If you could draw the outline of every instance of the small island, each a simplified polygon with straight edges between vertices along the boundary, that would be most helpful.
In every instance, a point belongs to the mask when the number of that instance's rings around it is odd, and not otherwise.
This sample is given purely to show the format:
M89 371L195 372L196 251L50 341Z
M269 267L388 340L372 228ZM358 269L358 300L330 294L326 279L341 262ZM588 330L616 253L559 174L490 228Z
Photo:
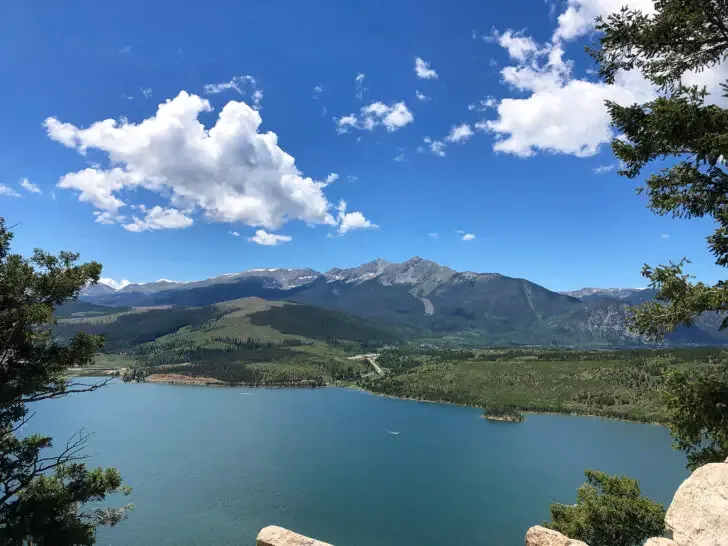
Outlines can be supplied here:
M487 406L483 408L482 418L490 421L511 422L522 422L524 418L523 414L514 406Z

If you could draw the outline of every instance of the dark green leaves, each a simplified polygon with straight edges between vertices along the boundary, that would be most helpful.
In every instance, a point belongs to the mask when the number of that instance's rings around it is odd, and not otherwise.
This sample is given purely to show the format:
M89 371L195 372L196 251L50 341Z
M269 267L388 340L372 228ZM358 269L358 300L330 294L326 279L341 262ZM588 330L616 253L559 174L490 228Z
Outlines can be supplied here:
M706 463L724 461L728 455L728 374L728 367L724 367L720 372L683 372L673 371L666 377L666 403L669 419L669 426L675 441L675 447L688 453L688 467L692 470Z
M585 541L591 546L632 546L643 543L649 537L661 535L664 531L664 522L665 510L663 506L642 495L637 481L628 477L612 476L599 471L585 470L587 482L577 489L577 503L573 505L555 503L550 506L552 522L544 524L571 538Z
M10 251L11 234L0 217L0 544L92 544L95 540L95 530L98 525L113 525L123 518L128 507L82 511L85 503L102 500L109 494L127 492L116 469L88 470L82 462L88 435L78 432L64 446L54 446L51 438L37 434L21 438L15 435L32 416L28 405L36 401L60 397L72 392L86 392L97 388L103 383L87 384L71 382L64 376L68 368L88 365L103 345L103 338L80 332L66 342L57 341L53 331L55 306L75 299L81 289L89 283L98 281L101 270L99 263L77 264L78 254L62 252L55 256L37 249L29 260ZM46 449L55 447L54 455L48 455Z

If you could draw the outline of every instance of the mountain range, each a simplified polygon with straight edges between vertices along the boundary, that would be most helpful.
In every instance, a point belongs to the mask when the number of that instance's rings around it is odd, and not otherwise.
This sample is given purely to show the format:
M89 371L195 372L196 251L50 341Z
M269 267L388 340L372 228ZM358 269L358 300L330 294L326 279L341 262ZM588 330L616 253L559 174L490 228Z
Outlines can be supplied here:
M470 345L523 345L592 346L637 346L646 344L644 340L626 329L627 307L654 298L654 291L647 289L610 289L588 288L572 292L558 293L526 280L493 273L459 272L418 256L401 263L394 263L379 259L353 268L335 268L323 273L310 269L255 269L199 281L179 282L163 280L154 283L131 284L117 290L101 283L86 287L80 297L82 301L105 306L152 306L156 305L201 306L251 296L272 300L287 300L339 311L372 320L396 331L405 338L436 343L448 342ZM665 343L680 345L690 344L711 345L728 343L728 335L718 331L719 316L701 316L693 327L679 329L668 336Z

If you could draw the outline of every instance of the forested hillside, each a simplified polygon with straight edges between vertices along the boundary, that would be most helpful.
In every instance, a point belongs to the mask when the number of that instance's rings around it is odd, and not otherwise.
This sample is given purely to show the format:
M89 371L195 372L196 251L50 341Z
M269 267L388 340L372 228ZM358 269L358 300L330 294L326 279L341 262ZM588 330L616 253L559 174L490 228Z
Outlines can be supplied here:
M720 349L702 349L593 351L526 349L495 349L464 351L450 351L430 349L402 348L383 351L376 362L387 372L382 377L368 376L358 381L361 387L377 393L408 398L448 402L486 408L510 408L527 411L587 414L650 422L665 422L668 416L664 396L666 375L669 370L679 370L695 376L707 377L722 371L728 361L728 352Z
M55 333L60 339L68 339L78 331L105 335L104 354L98 356L98 367L85 371L92 374L110 368L123 368L127 378L140 380L161 374L213 379L225 382L258 385L272 385L319 386L338 381L352 381L373 370L366 363L346 358L352 354L397 341L398 337L394 332L359 318L319 308L283 302L268 302L254 297L200 307L165 307L126 309L116 313L93 316L73 316L59 320Z

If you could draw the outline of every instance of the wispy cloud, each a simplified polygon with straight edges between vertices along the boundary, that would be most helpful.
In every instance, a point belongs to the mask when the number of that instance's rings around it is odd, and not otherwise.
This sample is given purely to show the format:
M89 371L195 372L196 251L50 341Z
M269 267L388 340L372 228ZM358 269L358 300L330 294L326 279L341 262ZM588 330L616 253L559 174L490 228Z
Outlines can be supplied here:
M474 134L469 124L464 123L458 126L453 126L449 134L445 139L448 142L455 143L459 143L467 141L470 137Z
M42 192L40 188L37 185L30 182L28 178L23 178L20 182L20 186L27 191L32 193L41 194Z
M487 96L484 98L479 100L478 102L469 104L468 106L468 110L481 112L485 111L489 109L496 108L498 104L498 100L493 96Z
M364 73L358 73L355 79L355 94L358 99L362 99L364 94L368 89L365 85L365 81L366 77Z
M415 71L418 78L425 79L438 79L438 74L434 69L430 68L430 64L421 58L417 57L415 60Z
M470 233L467 233L462 236L462 240L465 241L470 241L474 240L476 236L474 234Z
M245 90L246 86L251 86L254 90L257 82L254 77L247 75L239 75L226 82L222 82L207 84L203 87L206 94L216 94L231 90L235 91L241 95L245 94Z
M248 238L249 241L263 246L277 246L280 244L290 242L293 238L290 236L269 233L262 229L256 231L254 236Z
M348 133L350 129L355 129L371 131L379 126L383 126L389 132L393 132L413 122L415 117L404 102L404 100L390 105L379 102L375 102L361 108L358 117L353 113L334 119L337 125L337 134L343 134Z
M439 237L439 233L435 232L430 232L429 234L428 232L428 237L432 238L433 239L438 239Z
M131 46L127 46L129 45L121 47L120 47L118 51L122 54L126 54L130 53L131 49Z
M424 137L423 141L429 146L431 153L437 156L442 157L446 156L445 150L447 145L443 142L438 140L434 140L429 137Z
M610 164L608 165L601 165L593 169L594 174L605 174L611 171L615 168L615 164Z
M3 184L0 184L0 196L11 197L20 197L20 194L8 186Z
M670 237L670 235L668 234L662 234L659 236L663 239L669 239Z
M231 230L227 232L229 233L228 234L234 237L239 237L240 235L240 233L236 231Z

